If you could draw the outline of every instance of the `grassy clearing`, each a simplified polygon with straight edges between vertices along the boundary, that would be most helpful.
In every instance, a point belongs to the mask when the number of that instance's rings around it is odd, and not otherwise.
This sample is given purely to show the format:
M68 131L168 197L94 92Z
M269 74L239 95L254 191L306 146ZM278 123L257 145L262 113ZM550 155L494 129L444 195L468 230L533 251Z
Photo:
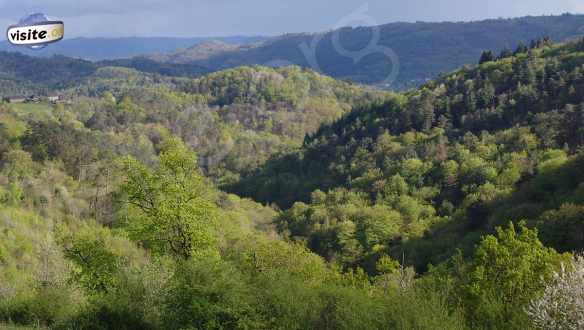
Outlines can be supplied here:
M52 113L53 107L51 104L45 103L18 103L10 105L13 110L20 116L27 117L39 120L44 120L48 119L52 117Z

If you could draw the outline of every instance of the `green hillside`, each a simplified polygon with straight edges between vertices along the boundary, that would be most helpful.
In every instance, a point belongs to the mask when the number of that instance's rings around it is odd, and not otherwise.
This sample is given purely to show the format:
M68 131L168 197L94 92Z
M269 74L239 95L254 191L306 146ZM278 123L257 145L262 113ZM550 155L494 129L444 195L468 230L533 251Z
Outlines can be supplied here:
M90 329L578 329L584 321L582 299L584 260L576 255L584 248L584 131L584 39L565 44L553 44L546 38L498 57L485 51L478 66L468 66L404 93L390 93L348 83L294 66L275 69L257 66L235 68L195 77L175 76L60 58L41 59L13 56L39 66L36 73L10 61L3 66L10 89L30 91L35 88L64 93L63 103L0 103L0 325L11 328ZM19 70L30 75L25 79L14 79ZM53 77L59 71L72 80Z
M420 89L397 95L388 101L367 106L351 112L331 125L325 125L307 139L301 149L269 161L261 171L252 172L230 190L266 203L276 203L287 210L277 219L278 229L292 240L304 242L314 251L330 260L342 260L345 265L371 267L371 260L386 253L424 270L429 263L436 264L451 256L457 248L470 251L481 235L511 220L527 220L529 225L539 228L543 242L561 251L580 251L583 247L578 238L583 229L579 210L583 202L582 185L584 174L582 165L584 81L582 75L584 60L584 40L564 45L551 45L540 41L535 48L522 50L514 55L483 63L475 68L461 70L426 84Z
M115 38L100 37L94 38L90 37L72 38L66 38L60 42L44 49L37 49L33 50L11 45L6 41L0 42L0 50L8 52L20 52L30 56L41 57L49 57L58 55L94 61L121 59L126 59L147 54L164 53L191 47L197 44L218 41L234 45L251 44L265 40L266 37L229 36L231 37L188 37L184 38L168 37L121 37Z
M240 173L256 168L263 163L272 155L301 145L306 134L315 132L322 123L331 122L358 104L363 104L375 99L382 99L390 94L372 89L334 80L311 71L292 67L276 69L257 67L245 67L223 71L203 76L197 79L168 77L121 67L100 67L90 74L78 77L76 87L61 89L67 103L59 105L67 114L105 140L102 150L118 143L108 136L108 132L134 135L136 130L149 134L159 135L161 130L180 136L190 147L198 151L201 165L208 175L221 182L231 182L238 179ZM63 142L51 140L46 134L55 134L53 124L42 121L36 123L39 136L34 140L46 144ZM93 161L105 155L97 151L88 159L81 155L65 164L72 169L77 167L80 161ZM16 112L21 113L20 109L33 109L43 106L34 104L16 104L11 106ZM37 157L47 158L44 154Z
M50 57L34 57L15 52L0 52L0 97L13 96L45 95L52 91L63 90L76 86L82 85L85 80L96 72L100 68L113 66L139 70L142 72L165 76L197 77L208 72L206 68L193 64L165 64L142 58L114 60L107 60L99 62L94 62L57 55Z
M218 191L210 180L201 176L196 154L176 135L193 134L187 143L214 136L206 130L205 119L217 119L218 103L225 109L228 102L245 102L259 113L266 106L268 112L278 106L291 113L313 97L324 101L322 117L309 117L314 121L331 114L324 105L336 102L340 105L365 92L359 88L295 68L280 69L246 68L219 73L197 80L178 80L186 92L170 89L178 87L128 69L102 68L67 103L54 105L46 118L46 106L39 104L1 104L0 112L0 321L9 328L24 326L58 329L96 329L244 328L255 329L330 327L338 322L349 329L364 326L374 328L387 324L409 327L424 323L459 325L459 317L444 315L444 306L437 296L430 300L424 294L411 291L406 298L396 294L386 295L382 288L389 282L372 283L362 271L342 272L302 246L284 241L275 233L273 221L277 213L274 209ZM99 97L89 96L97 88L119 87L104 91ZM331 301L353 308L341 310L330 309ZM402 308L394 304L398 300L409 300L412 307ZM219 129L236 130L226 121L217 123ZM240 91L222 86L238 86L237 81L248 82ZM424 311L425 317L410 317L412 310ZM366 317L356 317L373 308L379 311ZM190 111L186 107L198 104L201 109ZM257 148L248 157L260 157ZM333 110L343 110L338 104Z

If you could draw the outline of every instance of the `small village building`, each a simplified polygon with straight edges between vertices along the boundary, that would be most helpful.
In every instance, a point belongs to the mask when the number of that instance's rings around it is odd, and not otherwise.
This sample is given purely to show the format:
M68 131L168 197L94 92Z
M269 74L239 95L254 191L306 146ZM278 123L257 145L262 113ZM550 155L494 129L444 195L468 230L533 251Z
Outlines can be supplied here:
M53 103L63 102L64 100L64 96L61 94L51 94L47 97L48 101L49 101Z

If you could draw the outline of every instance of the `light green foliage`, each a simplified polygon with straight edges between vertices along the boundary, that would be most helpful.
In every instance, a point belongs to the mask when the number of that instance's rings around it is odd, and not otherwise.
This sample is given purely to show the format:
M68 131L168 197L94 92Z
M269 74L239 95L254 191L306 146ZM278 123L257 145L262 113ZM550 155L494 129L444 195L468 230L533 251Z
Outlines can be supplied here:
M2 169L2 174L8 177L16 183L34 174L36 165L33 162L30 154L21 150L16 149L10 151L5 154L3 158L5 163Z
M125 227L131 238L158 253L168 253L177 258L188 259L192 256L213 253L214 247L214 227L216 216L216 209L211 191L206 180L199 175L195 157L179 139L169 139L163 143L160 155L160 164L154 169L150 169L136 160L131 158L124 160L123 165L126 170L127 178L122 188L128 208L127 219L125 219Z
M341 189L326 194L317 191L312 195L313 200L310 206L299 202L282 214L276 221L278 228L293 240L302 240L306 237L307 246L312 250L323 256L328 260L338 261L342 266L351 266L362 262L372 254L381 253L387 249L387 243L397 236L404 221L398 212L385 205L368 205L363 195L349 192Z
M582 58L573 43L552 46L547 39L537 40L527 49L521 46L516 54L505 52L498 57L477 67L466 67L426 84L421 88L358 108L331 124L322 126L315 134L307 136L302 149L271 160L262 170L241 178L240 182L229 187L230 191L290 210L289 226L280 221L278 229L286 235L291 231L293 240L305 242L314 251L329 259L346 260L364 267L365 259L357 257L373 252L367 245L363 251L349 238L361 230L355 220L345 221L338 231L323 233L320 228L301 225L319 218L329 218L320 227L335 226L345 220L324 213L314 201L307 207L312 192L345 189L352 194L363 194L363 201L355 207L365 213L367 208L380 204L389 207L383 211L399 227L391 236L385 235L381 245L390 247L389 252L395 259L405 252L406 263L415 265L417 270L424 271L429 263L437 264L447 259L458 248L469 251L482 235L490 232L505 219L526 219L534 226L543 212L558 209L564 203L581 204L584 199L581 146L584 142L584 100L581 86ZM554 245L563 251L569 250L556 240ZM390 216L389 209L398 213L400 217ZM306 205L292 206L300 200Z
M260 241L243 254L244 262L249 268L255 272L262 273L266 276L277 278L279 276L292 276L309 285L323 284L329 281L335 281L338 275L318 256L313 254L303 246L294 244L289 244L279 241Z
M306 134L315 132L321 124L331 122L350 110L355 104L386 97L389 93L334 80L311 71L293 67L275 69L262 67L245 67L217 72L195 79L164 78L122 68L99 68L84 85L71 93L84 96L73 99L73 104L65 107L65 114L71 115L101 138L104 151L119 150L138 158L152 154L136 151L136 135L152 138L161 127L178 136L190 147L197 151L201 166L207 174L223 185L237 181L240 175L261 166L273 155L300 146Z
M462 69L425 84L423 88L399 94L384 93L337 81L295 67L279 68L246 67L219 72L195 79L165 77L122 68L90 66L77 87L65 91L71 100L49 109L0 105L0 322L63 329L164 329L168 328L247 329L524 329L530 324L525 311L528 302L538 298L552 272L564 258L546 245L563 252L582 248L582 204L584 200L584 133L584 98L582 42L552 47L545 39L494 59L489 55L481 66ZM506 219L523 219L541 231L542 245L534 228L515 224L495 230ZM216 183L264 203L218 191ZM31 115L36 110L50 115Z
M115 278L124 261L121 255L117 254L112 245L114 241L109 232L104 230L100 230L95 233L87 231L84 233L78 233L62 238L63 242L64 256L75 265L72 271L73 280L91 293L106 293L116 285Z
M10 106L11 110L17 117L22 118L37 120L51 120L54 118L53 113L53 108L50 104L46 103L22 103L20 104L15 104Z
M257 302L251 287L247 284L244 275L230 264L213 259L200 259L180 263L170 281L163 304L164 308L163 327L169 329L182 329L186 328L201 329L257 329L262 328L262 315L256 310Z
M25 133L26 127L24 123L18 120L13 116L8 114L0 113L0 135L3 139L7 139L10 142L14 142L18 139Z
M525 310L530 300L542 292L547 280L558 267L562 261L568 260L566 256L562 256L550 248L544 247L537 237L537 231L528 229L523 222L517 227L511 223L507 228L497 228L497 234L485 236L475 250L472 260L467 263L454 257L451 273L451 280L459 304L464 307L470 324L474 328L497 329L505 328L514 329L522 329L528 322Z
M52 221L43 219L32 212L17 208L0 206L0 322L12 321L21 324L54 324L65 319L74 313L75 307L79 302L75 297L72 289L67 284L67 272L66 265L61 252L53 237L52 228ZM59 300L59 304L54 303Z

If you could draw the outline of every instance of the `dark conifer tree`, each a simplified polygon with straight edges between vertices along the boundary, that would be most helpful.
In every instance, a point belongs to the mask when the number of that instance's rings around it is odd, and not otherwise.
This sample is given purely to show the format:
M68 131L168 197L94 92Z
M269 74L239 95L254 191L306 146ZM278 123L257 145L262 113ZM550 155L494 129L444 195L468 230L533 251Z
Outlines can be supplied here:
M492 51L490 50L485 50L487 51L483 51L483 52L480 59L479 64L484 64L482 63L490 62L495 60L495 57Z

